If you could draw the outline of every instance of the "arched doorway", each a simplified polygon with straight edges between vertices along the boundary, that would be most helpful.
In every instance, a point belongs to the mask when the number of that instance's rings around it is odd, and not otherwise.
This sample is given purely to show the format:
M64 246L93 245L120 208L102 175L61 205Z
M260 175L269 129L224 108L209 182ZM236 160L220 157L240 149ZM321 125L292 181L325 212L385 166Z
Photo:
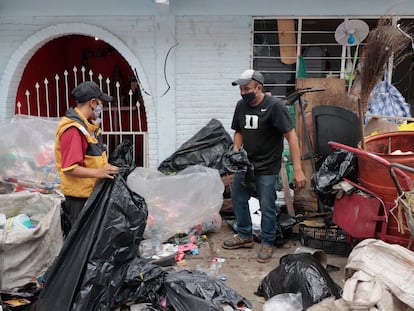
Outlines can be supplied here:
M0 109L6 110L6 117L12 117L20 108L21 113L28 114L28 109L32 110L29 114L52 117L62 115L71 99L69 91L69 99L57 100L57 93L62 92L55 90L55 77L47 78L48 89L47 93L54 95L55 100L41 101L40 86L30 95L37 104L28 103L25 109L24 102L28 96L25 90L26 81L33 79L30 73L26 76L26 68L30 69L31 58L43 57L49 63L45 66L51 75L50 68L60 69L71 62L70 58L64 57L65 53L72 48L75 43L96 41L94 47L85 45L79 51L80 55L80 63L88 66L81 66L75 74L77 81L65 82L62 73L61 84L67 83L67 89L83 80L93 80L102 86L103 91L113 92L117 89L107 83L107 78L115 76L122 77L123 84L134 87L135 83L145 86L145 90L150 90L147 80L137 59L124 43L107 31L93 25L75 23L65 24L53 25L38 32L25 41L11 57L0 81ZM136 94L126 94L122 90L119 94L113 94L117 100L107 114L114 114L108 124L104 124L104 130L109 134L116 134L119 138L112 137L107 141L113 148L120 140L134 136L136 131L144 132L142 140L137 143L141 146L139 152L137 149L137 165L148 166L154 165L157 153L156 148L148 148L156 142L155 119L153 115L153 99L146 92L142 94L142 106L139 111L135 105L135 118L129 114L125 117L125 111L131 110L129 105L124 104L128 101L127 97L137 99ZM118 60L117 67L113 61L111 66L100 66L101 59L103 54L110 54L115 55L114 59ZM98 72L90 74L91 64L110 74L106 77ZM132 71L135 79L139 73L138 82L130 79ZM139 115L143 116L141 122L137 122ZM46 80L38 81L40 85ZM139 129L134 130L135 124ZM101 39L95 41L95 37ZM39 96L39 104L36 102Z
M141 88L136 75L127 62L115 48L102 40L93 37L81 35L69 35L56 38L47 42L32 56L25 68L17 90L15 113L45 117L61 117L69 107L75 107L75 102L70 95L73 88L79 83L86 80L92 80L102 87L103 91L112 95L114 99L104 110L104 116L102 124L104 139L110 153L124 138L132 141L135 148L134 152L136 165L144 167L144 157L146 146L145 142L146 138L147 127L144 100L142 96Z

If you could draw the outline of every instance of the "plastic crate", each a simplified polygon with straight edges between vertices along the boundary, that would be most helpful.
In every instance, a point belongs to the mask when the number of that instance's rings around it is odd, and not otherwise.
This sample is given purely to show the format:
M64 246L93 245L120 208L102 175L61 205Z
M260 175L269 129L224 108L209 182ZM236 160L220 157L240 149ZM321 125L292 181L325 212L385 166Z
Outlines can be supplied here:
M302 245L316 249L322 249L325 253L346 256L349 254L353 247L347 242L346 232L341 229L337 227L317 227L302 225L300 225L300 240Z

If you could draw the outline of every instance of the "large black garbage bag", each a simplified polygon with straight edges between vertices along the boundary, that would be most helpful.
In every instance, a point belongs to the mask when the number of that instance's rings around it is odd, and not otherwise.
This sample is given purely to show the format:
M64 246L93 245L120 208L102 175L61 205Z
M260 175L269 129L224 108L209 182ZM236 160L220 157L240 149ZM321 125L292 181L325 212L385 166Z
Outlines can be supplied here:
M319 194L328 195L332 189L332 186L341 181L343 177L345 177L355 170L356 166L356 155L351 152L341 149L337 149L329 154L325 159L322 164L318 171L314 172L311 178L311 185L313 191Z
M225 284L210 277L206 273L195 270L180 270L182 271L171 272L166 276L165 283L165 287L167 299L168 310L181 311L223 311L223 305L230 305L235 310L240 303L248 308L252 307L251 302L226 286Z
M220 174L224 174L222 163L222 158L232 143L232 139L228 132L224 128L220 121L215 119L211 119L208 124L204 127L180 147L170 156L159 164L158 170L164 174L173 174L179 172L187 167L199 164L201 165L219 170Z
M140 303L149 303L154 307L161 310L160 302L165 294L164 293L164 279L166 272L159 266L148 262L137 257L125 267L126 271L123 283L114 300L113 306L126 305Z
M283 256L280 260L279 266L272 270L262 281L258 288L256 294L263 297L267 300L276 295L286 293L296 293L300 292L302 295L302 304L305 309L319 302L328 297L334 296L336 298L341 298L340 287L334 282L325 268L309 253L295 253Z
M143 237L148 213L147 206L143 198L130 190L127 186L125 178L130 170L131 163L126 162L129 156L120 152L119 157L124 156L124 162L119 158L120 174L116 175L114 179L106 179L99 181L66 239L59 255L45 274L45 284L35 305L36 310L57 310L61 311L70 310L82 310L86 311L101 310L110 310L113 306L113 300L122 286L129 263L137 256L139 244ZM125 148L125 152L130 152L131 148ZM127 143L123 143L120 147L124 148Z

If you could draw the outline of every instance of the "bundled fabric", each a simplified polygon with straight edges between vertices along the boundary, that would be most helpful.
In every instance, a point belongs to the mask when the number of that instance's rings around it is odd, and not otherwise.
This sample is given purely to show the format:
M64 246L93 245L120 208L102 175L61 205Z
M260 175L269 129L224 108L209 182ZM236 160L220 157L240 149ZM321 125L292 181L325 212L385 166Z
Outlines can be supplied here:
M386 116L411 117L411 110L410 106L395 86L394 86L386 80L377 83L371 92L368 102L367 114ZM395 119L391 119L388 121L394 122L394 123L399 121ZM365 123L369 122L369 118L365 118Z
M391 310L414 310L414 287L412 287L414 271L414 253L401 245L387 243L383 241L375 239L365 239L356 245L349 256L345 269L347 275L352 275L345 282L343 289L343 293L341 299L328 298L308 309L314 311L326 310L339 311L366 310L388 311Z
M386 290L393 296L411 308L414 308L414 287L412 286L414 271L414 253L406 248L396 244L390 244L380 240L374 239L366 239L356 245L349 256L348 261L345 267L348 271L361 271L370 276L364 281L380 283L382 294L377 296L378 300L383 299ZM353 307L359 302L354 300L357 297L355 285L353 280L349 280L349 284L344 285L344 294L343 298ZM356 279L361 278L361 273L354 278ZM364 300L368 302L367 296ZM375 288L379 284L374 284ZM382 309L386 311L391 309Z

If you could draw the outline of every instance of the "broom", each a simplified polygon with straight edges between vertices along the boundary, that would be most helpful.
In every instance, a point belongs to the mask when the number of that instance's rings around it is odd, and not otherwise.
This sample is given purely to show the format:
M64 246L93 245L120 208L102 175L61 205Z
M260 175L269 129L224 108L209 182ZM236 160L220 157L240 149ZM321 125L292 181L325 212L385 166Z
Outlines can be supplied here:
M408 51L407 47L411 41L410 26L401 26L397 28L391 24L391 19L381 18L378 23L377 27L369 33L363 57L365 59L361 69L361 92L358 107L360 120L361 134L361 143L362 149L365 149L365 143L363 130L364 122L364 115L367 109L369 96L375 85L382 80L385 69L391 57L392 57L394 68L410 55Z

